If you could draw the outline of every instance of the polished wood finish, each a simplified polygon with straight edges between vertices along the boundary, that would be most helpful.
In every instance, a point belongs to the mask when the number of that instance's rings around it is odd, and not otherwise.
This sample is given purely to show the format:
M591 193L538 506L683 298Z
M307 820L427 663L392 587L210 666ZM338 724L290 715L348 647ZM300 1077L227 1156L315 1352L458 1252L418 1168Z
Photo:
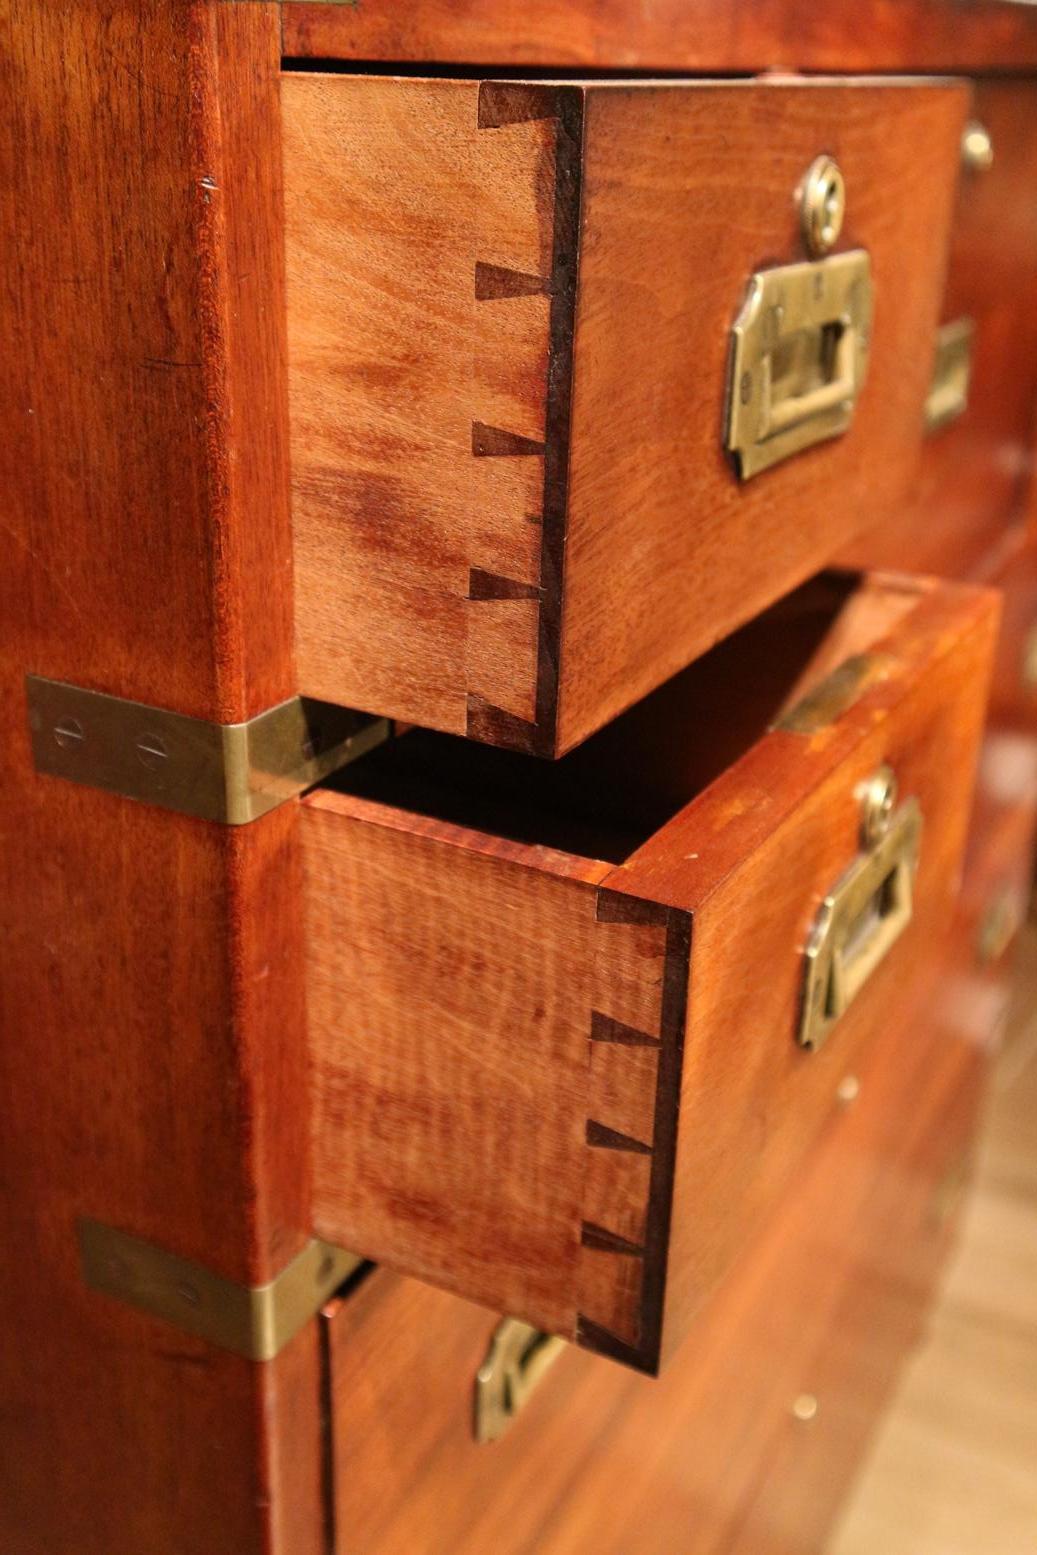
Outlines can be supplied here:
M990 558L989 581L1004 592L1003 621L998 643L991 693L991 719L998 727L1015 729L1032 736L1037 722L1037 548L1027 530L1020 526Z
M326 1312L332 1505L340 1548L362 1555L460 1555L492 1549L502 1555L563 1555L592 1548L608 1555L728 1555L817 1555L864 1445L918 1330L932 1284L949 1244L947 1181L953 1182L966 1149L983 1072L980 1056L934 988L931 967L922 969L857 1074L861 1095L835 1112L819 1147L778 1214L734 1269L721 1294L708 1304L662 1380L640 1379L572 1349L561 1356L502 1441L478 1447L472 1433L474 1379L496 1320L460 1300L381 1270ZM793 1401L805 1393L817 1397L817 1418L806 1422L792 1417Z
M3 920L0 1199L0 1399L0 1545L9 1554L147 1555L320 1549L317 1341L312 1325L272 1366L251 1366L84 1288L76 1252L75 1219L92 1215L248 1284L271 1278L310 1234L297 849L293 813L281 810L240 831L199 822L33 773L23 683L29 671L219 720L241 719L292 692L280 211L277 5L174 4L169 0L12 0L2 19L5 116L0 134L0 225L5 237L0 463L5 525L0 663L5 759L1 910Z
M966 92L957 84L536 84L286 74L284 85L297 635L300 682L304 692L512 748L557 756L581 741L830 558L861 527L900 507L915 469L931 359L917 346L935 331ZM794 190L820 148L837 155L850 193L840 248L870 250L877 301L868 379L850 432L741 484L722 448L729 334L754 270L803 257Z
M709 660L566 763L547 767L432 736L405 735L382 759L348 769L337 791L317 790L304 802L311 1038L315 1064L315 1221L323 1236L651 1371L660 1363L664 1285L668 1349L724 1272L755 1221L773 1203L829 1113L839 1073L887 1018L910 958L946 925L954 898L996 619L991 595L881 580L857 590L833 581L826 612L812 590ZM858 856L859 785L885 760L922 807L925 828L913 923L819 1054L796 1047L804 942L820 900ZM744 753L682 808L643 795L648 840L610 836L604 816L596 839L618 865L554 847L567 789L584 827L590 823L593 789L619 793L630 825L634 797L604 758L610 740L653 771L652 738L683 755L686 802L696 761L716 762L717 750L695 751L718 690L742 731ZM803 732L766 728L780 705L779 683L800 696L806 663L824 664L821 642L834 618L841 651L863 653L851 692ZM488 801L490 756L514 793ZM424 815L385 803L403 791ZM465 785L479 808L462 824ZM889 636L874 628L885 596ZM495 812L502 837L478 831ZM869 635L847 636L849 620Z
M788 836L818 838L798 924L853 831L847 799L826 789L879 750L941 792L924 867L940 878L904 965L934 951L977 714L988 605L884 587L757 624L748 678L740 634L699 665L701 740L675 742L660 711L683 705L673 684L544 775L517 761L500 792L499 750L444 750L444 791L468 768L476 790L417 815L431 735L412 733L417 765L373 762L380 798L357 781L302 807L309 857L347 831L327 852L351 939L318 925L307 953L298 805L234 832L35 775L25 731L24 674L33 671L217 721L239 721L295 692L293 547L332 658L352 584L335 552L323 578L289 506L288 349L323 352L343 276L333 273L328 314L288 330L283 223L299 210L292 96L320 80L289 59L288 199L282 187L282 52L382 58L369 89L389 97L392 59L567 69L1033 68L1037 26L1029 8L989 3L744 4L466 0L319 6L258 0L10 0L0 21L0 231L4 232L0 708L6 753L0 883L0 1232L0 1548L15 1555L313 1555L339 1548L666 1551L681 1546L767 1555L815 1549L914 1326L943 1247L929 1193L968 1136L981 1044L1001 1018L1012 953L982 933L992 904L1022 910L1033 820L1031 715L1013 680L1034 563L1002 523L1024 508L1026 409L1032 402L1032 83L997 79L978 88L1000 155L990 180L964 186L945 308L974 307L981 341L973 413L925 456L945 519L938 566L1005 580L1010 598L996 715L1014 731L989 735L949 970L912 1003L891 965L860 1016L774 1126L777 1048L719 1045L748 1105L764 1114L763 1192L743 1175L747 1126L723 1152L739 1235L714 1218L682 1246L717 1140L696 1086L677 1159L672 1085L692 911L705 1003L692 1028L726 1013L718 957L727 956L751 1001L740 906L775 941L793 893L768 894L769 856ZM693 611L680 591L633 608L648 554L718 462L718 401L624 401L634 348L651 366L718 353L750 267L796 256L791 192L820 135L852 170L847 236L887 255L877 318L901 317L906 419L943 253L962 87L870 86L886 116L846 111L847 85L696 86L679 150L696 173L693 241L668 227L642 179L675 194L658 115L624 121L663 89L411 80L397 155L420 153L387 201L359 120L336 146L310 125L328 172L329 214L381 212L374 258L340 226L329 251L358 289L411 278L354 353L327 353L331 409L357 375L384 423L363 423L372 521L361 538L389 608L352 643L366 676L355 700L440 698L443 728L553 754L669 671L651 630L722 631L827 557L850 490L875 492L910 461L905 431L805 456L811 475L796 523L814 537L792 565L761 513L737 584L707 571ZM700 1313L659 1384L573 1350L506 1443L477 1453L468 1439L470 1381L491 1321L457 1299L382 1270L264 1366L229 1355L84 1288L75 1248L75 1218L92 1214L250 1285L277 1274L318 1223L338 1228L359 1123L378 1137L355 1171L362 1195L383 1190L384 1155L397 1150L412 1176L394 1214L427 1261L459 1207L499 1238L474 1249L519 1268L483 1297L503 1300L533 1277L547 1313L559 1237L584 1345L654 1364L672 1179L678 1196L672 1306ZM770 718L846 655L886 633L880 670L834 734L763 736ZM378 1105L376 1051L353 1094L325 1062L360 1031L383 1033L429 1066L414 1106ZM622 538L604 579L596 534L602 485L641 514L692 434L709 450L656 519ZM569 575L591 601L582 659L553 655L548 596L561 611L562 529L528 520L578 514ZM652 308L654 325L623 345L614 397L584 373L573 407L558 390L568 353L606 360L615 324L634 329ZM342 430L332 415L294 497L338 504ZM480 1178L454 1118L474 1109L437 1066L444 1044L486 1104ZM403 393L415 318L421 342L471 341L453 378L427 373ZM701 353L681 298L689 255L716 292ZM388 517L418 511L404 565L431 571L400 604ZM511 837L500 821L556 794L549 838ZM575 173L583 178L584 313L571 308ZM453 482L428 475L459 414L469 463ZM631 674L593 648L597 614L631 637ZM841 1117L833 1084L850 1051L861 1054L862 1101ZM318 1067L315 1189L304 974L308 964ZM587 459L563 491L569 412L585 418ZM820 1430L789 1420L789 1399L806 1388L821 1396ZM791 959L760 1020L789 1027ZM485 96L483 126L421 111ZM612 172L623 167L636 220L616 226ZM761 1238L712 1297L704 1294L745 1234ZM407 1155L432 1138L443 1175L426 1179ZM490 1205L501 1165L518 1164L514 1201ZM475 525L456 511L470 484L486 498ZM720 144L713 104L744 105ZM331 176L350 161L351 204ZM433 173L442 228L426 210ZM415 448L418 412L436 434Z
M1031 195L1037 181L1037 84L1030 80L998 79L975 83L972 116L988 130L994 150L993 166L983 171L962 167L941 316L944 322L968 317L973 323L972 369L967 411L958 419L927 437L910 502L853 542L842 555L848 566L886 566L953 576L984 576L989 555L1004 543L1009 527L1023 518L1030 498L1037 419L1037 207Z
M892 5L885 0L828 0L824 6L806 7L798 0L604 0L452 0L418 0L404 7L395 0L364 0L364 4L339 6L315 0L289 0L283 5L285 54L361 61L454 62L492 68L499 65L669 71L755 71L773 68L834 71L1023 69L1037 65L1037 22L1026 6L1002 0L898 0Z

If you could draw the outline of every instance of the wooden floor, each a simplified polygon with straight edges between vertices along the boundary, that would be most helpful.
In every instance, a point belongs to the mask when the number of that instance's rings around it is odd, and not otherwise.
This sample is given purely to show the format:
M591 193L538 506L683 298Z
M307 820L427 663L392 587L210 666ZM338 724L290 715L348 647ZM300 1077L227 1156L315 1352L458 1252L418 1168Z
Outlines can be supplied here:
M1030 997L1027 1010L1014 1021L996 1070L975 1177L964 1212L961 1235L925 1340L909 1366L828 1547L827 1555L1037 1555L1037 1003Z

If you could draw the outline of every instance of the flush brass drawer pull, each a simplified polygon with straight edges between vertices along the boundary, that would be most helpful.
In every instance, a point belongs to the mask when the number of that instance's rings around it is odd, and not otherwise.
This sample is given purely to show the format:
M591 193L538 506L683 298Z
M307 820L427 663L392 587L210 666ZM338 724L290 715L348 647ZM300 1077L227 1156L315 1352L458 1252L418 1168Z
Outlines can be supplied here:
M481 1443L495 1441L504 1434L565 1347L565 1342L516 1319L504 1319L495 1330L486 1356L477 1374L475 1392L475 1437Z
M844 432L850 424L866 372L872 309L870 257L865 250L854 251L758 272L752 277L744 306L733 327L729 375L726 447L734 454L743 481L799 451Z
M865 787L863 797L862 852L821 903L805 951L806 970L799 1043L812 1050L817 1050L911 921L922 816L916 799L908 799L895 811L896 784L890 769L882 768Z
M961 318L942 325L937 334L932 380L925 404L925 430L931 433L953 421L963 414L967 407L971 370L971 356L974 330L973 321L968 318Z

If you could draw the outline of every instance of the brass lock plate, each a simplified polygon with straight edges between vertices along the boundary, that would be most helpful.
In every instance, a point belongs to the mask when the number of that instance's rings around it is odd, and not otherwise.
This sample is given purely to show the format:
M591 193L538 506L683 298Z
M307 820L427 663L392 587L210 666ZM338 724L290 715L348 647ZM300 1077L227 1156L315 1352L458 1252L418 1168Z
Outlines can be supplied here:
M732 329L725 446L734 455L743 481L807 447L840 434L849 427L866 374L872 319L871 257L862 249L758 272L752 278L744 305Z
M860 856L823 900L805 949L806 972L799 1038L800 1045L816 1051L911 921L922 819L916 799L907 799L892 817L887 831L871 848Z

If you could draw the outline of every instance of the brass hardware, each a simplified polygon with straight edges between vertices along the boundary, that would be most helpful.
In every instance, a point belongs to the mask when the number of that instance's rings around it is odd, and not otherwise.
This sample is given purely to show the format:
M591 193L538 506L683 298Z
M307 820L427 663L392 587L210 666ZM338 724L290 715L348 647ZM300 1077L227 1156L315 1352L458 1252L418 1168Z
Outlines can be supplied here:
M146 1312L216 1346L259 1362L274 1358L363 1260L316 1239L312 1240L272 1282L258 1287L241 1286L212 1273L207 1268L93 1220L81 1219L77 1226L83 1276L88 1287Z
M832 248L841 231L845 209L845 186L843 176L834 158L822 154L812 162L806 173L801 190L801 219L804 238L809 254L818 259Z
M908 798L888 819L884 833L873 842L868 840L875 830L877 810L883 809L889 789L888 769L883 769L862 789L862 853L823 900L805 949L806 975L798 1040L803 1047L816 1051L909 923L922 820L917 800Z
M849 1105L856 1101L860 1093L860 1082L856 1075L848 1074L840 1082L836 1091L837 1100L844 1105Z
M803 1423L809 1423L817 1417L819 1410L819 1402L816 1396L805 1392L794 1399L791 1406L791 1412L794 1418Z
M961 142L961 153L963 166L970 172L984 172L990 169L994 160L994 152L991 137L984 125L977 121L971 121L965 125Z
M870 256L861 249L821 259L757 272L751 279L746 300L732 330L725 446L735 455L743 481L799 451L847 430L866 374L872 311Z
M980 965L992 965L1001 959L1014 939L1020 926L1020 915L1014 894L1007 886L997 893L984 912L978 929L976 943L976 954Z
M974 327L971 318L961 318L942 325L937 333L933 370L924 410L925 432L931 433L948 424L963 414L967 407L971 372L971 356Z
M777 730L797 734L812 735L830 726L859 700L869 686L886 672L890 661L887 655L873 653L851 656L783 713L772 727Z
M530 1325L515 1319L505 1319L495 1328L486 1356L477 1373L475 1391L475 1437L481 1443L495 1441L503 1435L551 1366L565 1348L564 1340L544 1334Z
M26 679L32 749L37 772L82 783L202 819L236 825L249 823L390 737L390 723L329 704L295 697L243 723L222 725L29 674Z
M861 838L863 847L871 850L889 831L897 796L897 783L895 775L887 764L883 764L857 791L861 806Z

